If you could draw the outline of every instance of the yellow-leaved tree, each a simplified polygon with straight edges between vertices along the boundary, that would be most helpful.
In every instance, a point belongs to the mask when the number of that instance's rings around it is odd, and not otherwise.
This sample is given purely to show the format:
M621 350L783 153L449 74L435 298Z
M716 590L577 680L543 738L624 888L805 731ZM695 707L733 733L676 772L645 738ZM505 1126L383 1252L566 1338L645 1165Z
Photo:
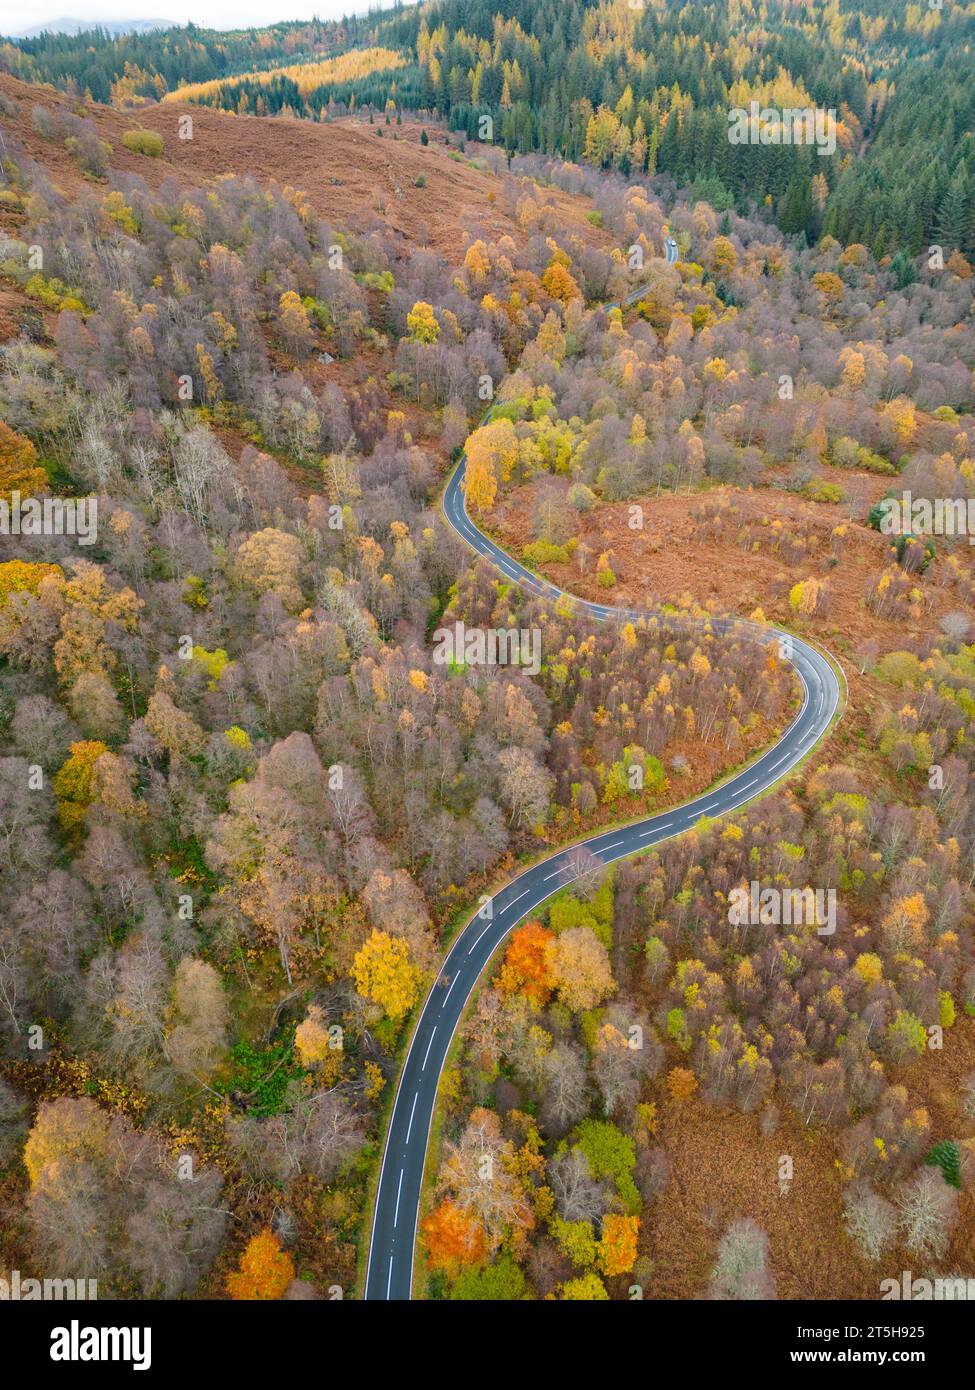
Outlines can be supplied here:
M570 272L565 266L554 259L542 275L541 284L547 294L566 305L571 301L582 297L580 288Z
M355 956L351 972L359 994L380 1006L391 1019L398 1020L405 1016L416 1001L422 980L421 972L411 959L408 942L402 937L390 935L383 931L374 930Z
M302 357L312 350L315 340L315 336L310 324L305 306L296 292L287 290L280 296L278 310L278 331L284 345L295 356Z
M95 798L95 763L110 750L100 741L91 740L76 742L70 745L70 755L52 779L53 788L57 799L59 819L65 830L72 830L80 826L88 807Z
M438 342L440 335L440 328L431 305L424 301L417 301L407 316L407 326L410 338L417 342L432 344Z
M512 421L505 419L491 421L475 431L468 441L465 486L465 494L468 505L480 512L491 508L495 499L499 482L507 479L518 457L518 439Z

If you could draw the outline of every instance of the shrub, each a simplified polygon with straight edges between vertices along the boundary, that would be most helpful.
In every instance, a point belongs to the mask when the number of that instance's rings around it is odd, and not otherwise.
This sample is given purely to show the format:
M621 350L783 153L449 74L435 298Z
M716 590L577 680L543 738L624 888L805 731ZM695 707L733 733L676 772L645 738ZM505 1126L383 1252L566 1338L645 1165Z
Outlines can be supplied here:
M975 1074L971 1074L962 1079L960 1087L962 1112L968 1119L975 1119Z
M33 107L31 118L33 128L44 140L50 140L56 136L58 128L56 118L48 108L43 105L39 104Z
M586 512L590 511L596 504L597 499L595 493L587 485L580 483L575 483L568 489L568 500L570 505L579 511Z
M163 153L164 145L162 137L157 133L150 130L137 129L126 132L123 136L123 144L129 151L143 154L150 157L157 157Z
M912 534L902 534L896 540L896 552L898 561L904 569L912 573L925 571L935 556L936 551L933 539L929 537L920 538Z
M812 501L824 503L840 503L843 499L843 490L836 484L822 479L816 478L810 480L803 489L803 495Z
M862 446L854 439L848 436L842 436L834 441L828 453L829 463L842 468L857 469L888 476L896 475L898 470L893 464L883 457Z
M75 120L72 126L73 133L66 136L64 144L67 151L84 173L98 179L104 178L107 172L109 158L112 152L112 146L99 138L93 122L88 121Z
M569 551L565 545L558 545L544 539L540 539L527 545L523 552L523 563L531 569L537 569L548 563L567 563L569 559Z
M358 278L365 289L386 293L392 292L394 285L394 278L392 272L388 270L378 272L371 271L362 273Z
M421 173L416 178L414 181L414 186L418 188L424 188L426 185L426 179L425 175Z

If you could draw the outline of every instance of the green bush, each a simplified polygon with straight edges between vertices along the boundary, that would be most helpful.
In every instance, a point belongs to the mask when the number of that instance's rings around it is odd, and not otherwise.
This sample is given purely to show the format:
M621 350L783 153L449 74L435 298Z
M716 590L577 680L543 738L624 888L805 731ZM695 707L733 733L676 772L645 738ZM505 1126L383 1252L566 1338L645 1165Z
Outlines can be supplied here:
M812 501L824 503L838 503L842 501L844 495L842 490L837 484L821 479L811 479L803 489L803 495Z
M150 157L157 157L163 153L164 145L162 137L154 131L141 129L126 131L122 138L123 145L131 152L143 154Z
M897 467L882 456L858 444L856 440L844 435L834 441L828 453L828 459L830 463L841 468L860 469L882 475L892 476L898 473Z
M579 511L591 511L597 502L596 494L587 485L580 483L575 483L568 489L568 500L570 505Z
M386 270L381 272L366 272L357 274L356 278L366 289L389 293L394 289L394 278L391 271Z
M523 561L530 569L537 569L548 563L567 563L569 559L569 552L567 546L540 539L527 545L523 552Z

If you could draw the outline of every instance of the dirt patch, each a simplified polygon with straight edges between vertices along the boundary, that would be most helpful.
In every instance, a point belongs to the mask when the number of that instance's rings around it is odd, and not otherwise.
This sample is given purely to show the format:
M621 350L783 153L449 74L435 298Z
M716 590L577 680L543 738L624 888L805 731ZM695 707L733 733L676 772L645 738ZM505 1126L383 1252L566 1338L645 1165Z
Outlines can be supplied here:
M812 576L825 582L827 594L825 613L810 620L810 630L828 642L839 637L841 646L853 652L866 640L876 640L880 653L922 644L946 613L964 606L957 592L943 582L939 561L916 584L923 598L916 613L881 618L866 606L866 593L892 559L889 540L859 520L889 489L890 479L834 469L828 472L857 503L815 503L783 490L771 488L737 489L726 485L689 495L668 494L637 499L643 510L643 529L630 526L630 503L601 504L581 519L577 531L579 546L571 563L546 565L543 572L557 584L588 599L624 606L653 607L685 595L716 611L748 615L760 607L768 619L797 623L787 598L795 581ZM534 488L529 484L509 492L489 517L491 526L517 555L537 535L533 520ZM695 514L714 501L727 501L734 509L718 541L696 522ZM775 550L774 522L786 536L811 536L814 546L808 559L793 559ZM608 551L617 583L608 590L597 584L596 565L601 553ZM974 563L969 547L957 545L952 553L969 574ZM832 539L838 525L847 528L843 538ZM750 527L747 538L737 523Z

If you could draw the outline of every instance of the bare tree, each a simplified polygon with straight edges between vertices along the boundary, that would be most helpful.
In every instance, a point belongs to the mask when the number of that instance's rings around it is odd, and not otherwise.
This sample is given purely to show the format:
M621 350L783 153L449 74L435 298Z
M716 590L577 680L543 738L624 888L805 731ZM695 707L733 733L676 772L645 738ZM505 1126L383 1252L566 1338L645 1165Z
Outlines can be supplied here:
M748 1218L731 1223L719 1243L718 1258L708 1285L707 1297L711 1300L766 1300L775 1298L774 1280L768 1265L768 1240L766 1232L753 1220Z
M877 1261L894 1239L897 1223L897 1213L895 1207L866 1184L859 1183L850 1187L844 1195L845 1226L848 1233L867 1258L872 1261Z
M947 1249L951 1230L957 1218L958 1193L946 1183L938 1168L926 1168L919 1171L901 1190L897 1198L900 1230L910 1251L922 1259L939 1259Z
M548 1170L550 1183L559 1214L567 1221L585 1220L594 1221L606 1210L608 1199L606 1185L592 1178L588 1160L580 1148L573 1148L561 1154L550 1163Z
M564 1134L569 1127L584 1117L588 1106L588 1083L584 1056L578 1047L569 1042L558 1042L547 1055L544 1064L546 1078L545 1089L539 1116L546 1130L556 1135Z
M585 901L591 900L599 890L605 876L606 867L605 862L585 845L578 845L570 850L564 864L564 882L572 883L576 894Z

